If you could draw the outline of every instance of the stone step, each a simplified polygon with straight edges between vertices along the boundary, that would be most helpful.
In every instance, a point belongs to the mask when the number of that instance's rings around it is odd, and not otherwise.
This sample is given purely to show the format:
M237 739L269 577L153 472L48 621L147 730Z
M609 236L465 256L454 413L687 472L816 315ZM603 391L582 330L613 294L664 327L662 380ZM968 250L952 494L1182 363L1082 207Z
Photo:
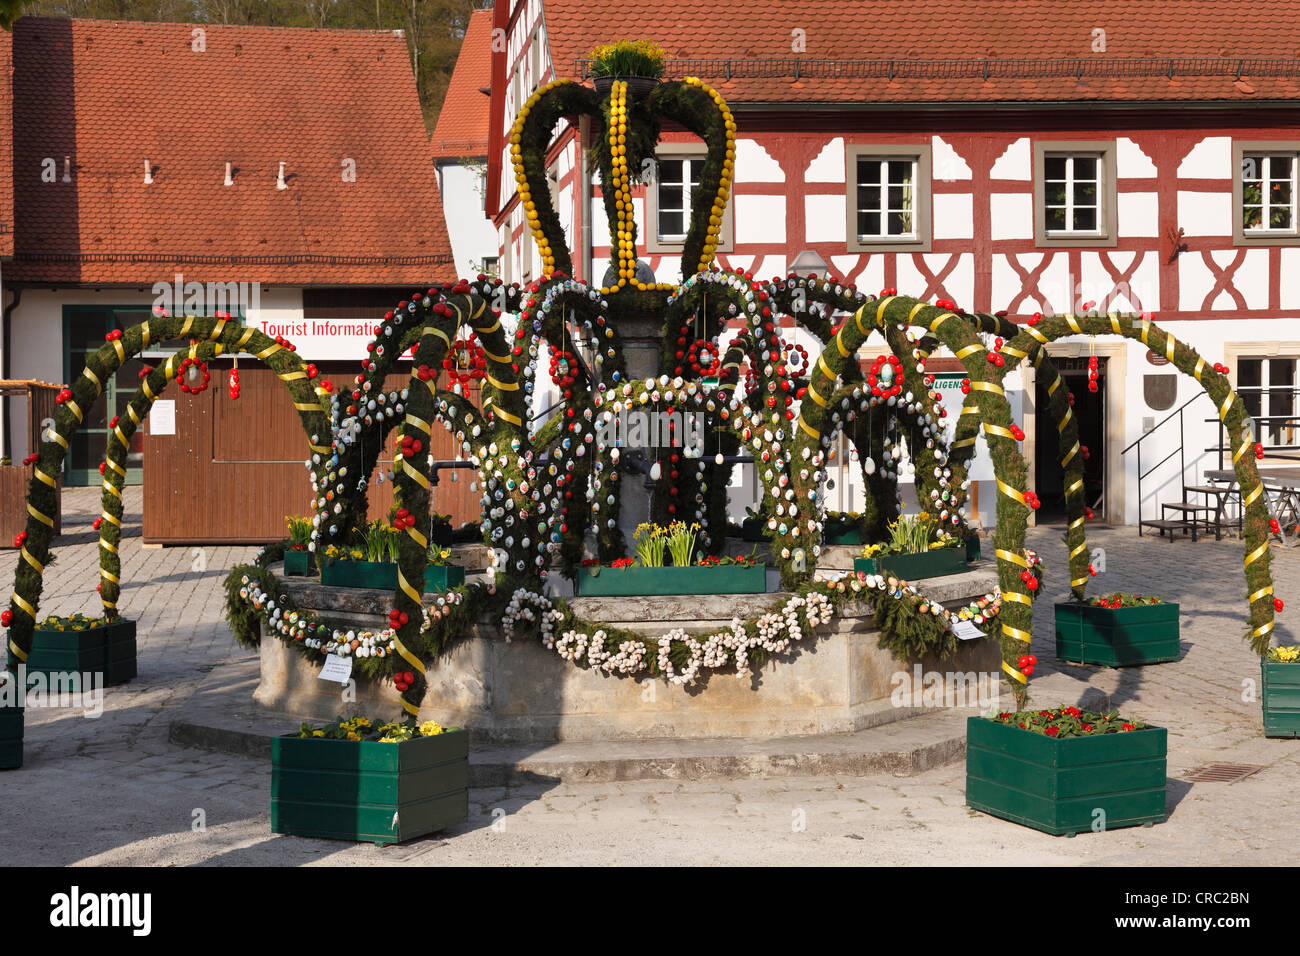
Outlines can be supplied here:
M853 733L769 738L710 738L471 745L470 784L475 787L505 786L548 781L615 781L653 779L765 778L801 776L889 774L907 776L962 759L965 753L965 720L975 709L938 710ZM177 714L170 727L171 742L215 751L268 758L273 736L293 732L303 719L260 707L250 699L259 679L258 660L254 659L218 664Z

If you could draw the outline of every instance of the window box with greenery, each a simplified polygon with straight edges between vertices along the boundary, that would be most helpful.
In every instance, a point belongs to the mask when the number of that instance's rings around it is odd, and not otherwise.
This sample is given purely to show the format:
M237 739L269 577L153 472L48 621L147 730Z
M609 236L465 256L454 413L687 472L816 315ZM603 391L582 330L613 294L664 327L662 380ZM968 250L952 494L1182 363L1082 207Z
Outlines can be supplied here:
M1179 604L1164 602L1160 597L1117 592L1085 603L1067 602L1055 604L1056 650L1057 658L1062 661L1116 667L1149 664L1179 660L1180 653Z
M625 80L632 92L643 95L655 87L659 82L663 72L666 53L658 44L647 40L621 41L596 47L589 54L589 73L598 92L606 96L615 80Z
M932 237L931 148L927 146L850 145L846 148L847 200L847 234L849 251L865 252L903 251L924 252L930 250Z
M328 586L370 589L393 590L397 588L400 530L379 520L368 525L358 546L349 548L330 546L326 550L321 563L321 584ZM435 544L430 547L424 578L423 592L445 591L464 584L465 570L463 566L448 564L452 552Z
M1041 247L1116 247L1118 234L1115 145L1113 141L1091 142L1036 142L1034 148L1034 215L1036 244Z
M1233 237L1236 245L1300 245L1300 222L1297 215L1297 177L1300 167L1300 144L1293 142L1236 142L1234 146L1235 175L1233 182Z
M696 562L695 554L699 525L687 525L683 522L675 522L666 529L655 524L642 524L635 531L635 558L620 559L604 569L594 562L586 562L577 570L576 591L581 596L647 596L766 593L766 566L751 555L731 558L705 557ZM665 566L665 551L673 563Z
M922 514L913 516L902 516L889 526L890 537L888 541L869 544L863 548L862 556L854 560L854 572L889 575L908 581L945 576L963 572L968 569L966 544L964 538L960 539L942 530L933 515Z
M1096 714L1065 707L968 718L966 804L974 809L1054 835L1062 835L1154 824L1165 818L1167 731L1112 714Z

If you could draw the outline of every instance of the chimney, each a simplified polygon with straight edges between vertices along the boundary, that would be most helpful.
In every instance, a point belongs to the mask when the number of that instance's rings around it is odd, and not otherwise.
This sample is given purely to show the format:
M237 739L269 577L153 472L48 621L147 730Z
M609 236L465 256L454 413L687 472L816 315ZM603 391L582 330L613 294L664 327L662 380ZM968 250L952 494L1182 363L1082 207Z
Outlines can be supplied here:
M153 184L152 167L149 158L144 158L144 184L149 185Z
M285 181L285 172L286 162L282 161L279 164L279 170L276 185L277 190L283 190L287 188L287 185Z
M232 162L228 161L225 164L225 177L223 185L228 186L233 185L232 166Z

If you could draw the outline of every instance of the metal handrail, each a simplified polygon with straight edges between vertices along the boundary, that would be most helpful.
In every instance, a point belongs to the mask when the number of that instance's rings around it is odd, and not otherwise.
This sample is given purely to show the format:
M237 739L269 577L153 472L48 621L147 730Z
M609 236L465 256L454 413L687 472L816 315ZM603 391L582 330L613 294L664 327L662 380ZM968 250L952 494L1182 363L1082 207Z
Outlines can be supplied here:
M1142 481L1176 454L1180 457L1180 477L1186 475L1185 446L1185 433L1183 412L1191 404L1208 393L1204 389L1181 405L1162 420L1121 451L1122 456L1132 449L1136 449L1136 465L1138 473L1138 525L1140 533L1143 521L1142 508L1143 501ZM1141 462L1141 444L1163 425L1177 417L1179 425L1179 438L1178 447L1144 472Z
M1282 423L1282 427L1300 428L1300 416L1262 416L1251 416L1247 419L1251 422L1252 431L1258 440L1259 435L1255 422ZM1218 445L1204 450L1208 452L1217 451L1219 470L1224 470L1224 454L1228 449L1225 442L1226 432L1226 425L1220 418L1206 418L1204 422L1209 423L1213 422L1218 424ZM1279 446L1275 446L1274 450L1269 450L1265 445L1265 456L1273 458L1300 461L1300 452L1292 452L1277 450Z

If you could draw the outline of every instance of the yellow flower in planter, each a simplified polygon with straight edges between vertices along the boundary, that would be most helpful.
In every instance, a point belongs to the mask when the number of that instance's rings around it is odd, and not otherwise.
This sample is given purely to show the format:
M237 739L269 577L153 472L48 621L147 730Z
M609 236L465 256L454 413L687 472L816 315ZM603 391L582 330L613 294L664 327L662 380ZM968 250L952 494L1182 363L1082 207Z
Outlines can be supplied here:
M422 723L418 726L422 736L432 736L437 735L443 732L443 728L436 721L430 720Z

